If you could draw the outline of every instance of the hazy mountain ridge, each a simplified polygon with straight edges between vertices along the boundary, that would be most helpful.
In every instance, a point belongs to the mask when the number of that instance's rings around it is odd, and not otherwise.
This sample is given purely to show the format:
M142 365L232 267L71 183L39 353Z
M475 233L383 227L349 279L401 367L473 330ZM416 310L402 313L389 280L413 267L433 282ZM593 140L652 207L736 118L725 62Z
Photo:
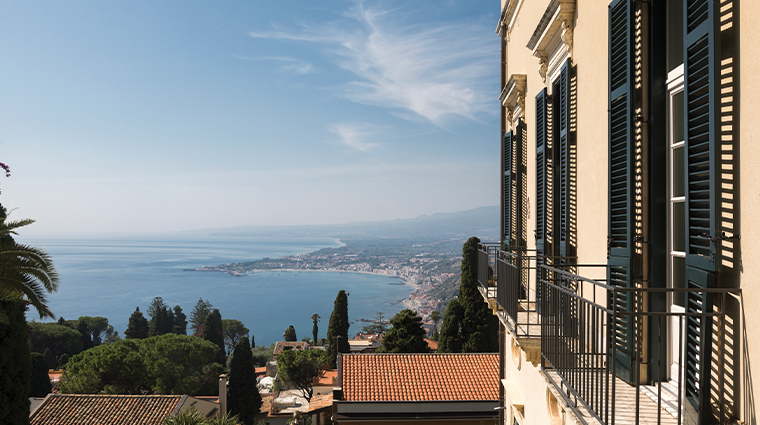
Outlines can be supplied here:
M497 240L499 232L499 206L488 206L451 213L435 213L431 215L423 215L410 219L400 219L384 221L358 222L330 225L257 226L244 226L216 229L208 229L184 233L203 233L215 236L255 236L278 237L329 237L350 239L381 238L406 238L465 239L471 236L477 236L484 240Z

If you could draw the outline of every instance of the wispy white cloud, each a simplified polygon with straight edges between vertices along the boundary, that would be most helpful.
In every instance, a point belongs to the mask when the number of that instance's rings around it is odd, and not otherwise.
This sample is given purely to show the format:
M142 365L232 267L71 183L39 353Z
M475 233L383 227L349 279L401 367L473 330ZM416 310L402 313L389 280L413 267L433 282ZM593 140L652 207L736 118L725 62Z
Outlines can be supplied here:
M365 152L379 145L378 143L370 142L366 140L371 136L372 132L368 130L368 125L363 125L347 124L335 124L329 130L339 136L338 143L360 151Z
M344 15L345 20L317 26L303 25L297 30L275 28L271 31L250 33L251 37L309 42L321 44L336 65L354 74L356 78L344 86L341 95L354 102L413 112L438 125L442 125L448 115L457 115L476 120L479 114L492 112L490 87L488 83L498 69L493 63L493 43L489 43L492 34L481 26L469 23L427 24L409 24L406 20L408 9L382 10L359 3Z
M244 60L265 60L276 61L282 63L281 71L294 73L300 75L304 75L313 72L314 68L311 63L296 58L281 56L271 56L256 58L240 55L233 55L233 57Z

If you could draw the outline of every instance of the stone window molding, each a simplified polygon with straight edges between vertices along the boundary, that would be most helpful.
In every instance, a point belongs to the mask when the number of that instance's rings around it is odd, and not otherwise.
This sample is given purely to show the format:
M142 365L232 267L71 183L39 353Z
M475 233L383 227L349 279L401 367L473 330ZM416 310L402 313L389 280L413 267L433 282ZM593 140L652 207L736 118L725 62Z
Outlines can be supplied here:
M505 39L508 43L511 32L515 25L518 14L517 12L522 4L524 0L507 0L508 4L503 8L496 31L500 37Z
M535 30L527 46L539 61L539 74L545 84L548 76L551 81L551 76L558 72L562 64L568 57L572 57L573 34L576 6L576 0L552 0Z
M527 87L527 75L523 74L512 74L504 88L500 96L500 101L505 108L507 115L508 131L514 128L514 124L519 118L524 118L525 106L525 95Z

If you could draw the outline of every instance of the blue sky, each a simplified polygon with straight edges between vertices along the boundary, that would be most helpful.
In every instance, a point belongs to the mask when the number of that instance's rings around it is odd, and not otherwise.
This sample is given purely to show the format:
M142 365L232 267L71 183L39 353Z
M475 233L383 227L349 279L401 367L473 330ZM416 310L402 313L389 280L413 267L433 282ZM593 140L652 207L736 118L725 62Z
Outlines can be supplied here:
M25 232L33 235L139 233L248 225L322 224L405 218L499 204L498 151L499 40L495 32L500 2L493 0L427 1L170 1L44 1L0 1L0 160L11 167L11 178L0 178L0 203L13 211L11 218L33 218L38 221Z

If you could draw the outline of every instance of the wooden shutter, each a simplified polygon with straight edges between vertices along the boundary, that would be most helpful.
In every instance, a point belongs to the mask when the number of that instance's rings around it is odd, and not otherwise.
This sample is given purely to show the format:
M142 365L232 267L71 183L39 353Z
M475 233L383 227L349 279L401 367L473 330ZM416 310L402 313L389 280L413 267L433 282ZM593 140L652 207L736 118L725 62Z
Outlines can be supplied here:
M570 146L570 58L563 64L559 75L554 84L554 118L556 135L554 144L555 166L554 194L555 204L555 236L557 255L563 257L570 255L569 249L570 227Z
M548 99L547 90L545 87L536 97L536 245L537 255L541 256L546 255L546 245L548 220L547 201L547 183L549 171L547 166L548 146Z
M610 285L627 288L633 287L632 271L633 260L633 148L634 144L633 131L633 62L634 44L632 27L633 23L633 3L629 0L616 0L609 4L609 114L608 129L609 133L608 212L608 243L609 253L607 277ZM633 382L634 367L636 356L633 351L634 321L632 317L620 315L617 319L610 333L616 350L615 369L620 378L628 382ZM614 299L608 300L618 313L634 312L634 294L630 292L615 292Z
M712 350L712 336L713 322L712 317L700 316L687 316L684 336L685 350L684 368L685 396L701 417L701 423L712 423L714 419L711 414L710 397L711 363L713 355ZM686 293L686 312L706 314L713 312L714 297L711 293L701 292ZM699 289L714 287L715 274L687 266L685 272L686 288Z
M526 189L524 156L526 140L526 131L524 121L519 119L513 131L513 140L512 147L514 174L513 173L512 206L513 227L511 240L514 247L526 247L525 235L527 223L527 218L525 214L525 195Z
M513 199L514 167L513 148L514 144L513 131L504 134L502 146L502 171L503 175L502 184L502 235L501 239L504 247L511 246L513 238L512 226L513 216Z
M720 240L715 239L719 236L718 161L718 101L720 43L715 2L711 0L686 0L684 11L684 86L685 118L686 228L686 265L709 271L718 271Z

